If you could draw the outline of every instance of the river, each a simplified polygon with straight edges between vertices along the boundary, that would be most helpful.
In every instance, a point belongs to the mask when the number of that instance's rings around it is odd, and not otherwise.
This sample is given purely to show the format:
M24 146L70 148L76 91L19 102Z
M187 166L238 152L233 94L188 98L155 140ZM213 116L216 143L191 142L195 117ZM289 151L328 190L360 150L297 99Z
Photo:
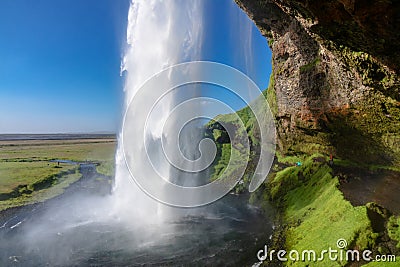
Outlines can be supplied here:
M104 220L81 220L72 217L77 217L86 209L85 204L79 202L91 195L101 206L102 200L106 201L108 196L92 187L97 175L94 164L81 165L83 177L69 188L60 196L42 203L2 212L0 219L0 266L161 266L250 266L258 261L255 253L267 243L272 232L271 214L265 215L256 207L249 205L245 194L240 196L230 194L215 203L165 222L161 225L142 224L133 222L131 227L124 222ZM87 213L93 212L87 209Z

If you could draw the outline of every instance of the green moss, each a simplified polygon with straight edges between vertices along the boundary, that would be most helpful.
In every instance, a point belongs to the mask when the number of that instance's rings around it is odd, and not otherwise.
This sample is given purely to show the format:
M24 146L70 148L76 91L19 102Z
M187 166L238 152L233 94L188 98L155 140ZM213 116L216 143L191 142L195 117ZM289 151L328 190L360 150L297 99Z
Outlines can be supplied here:
M400 82L398 76L383 66L368 54L361 52L355 52L343 46L338 52L338 56L343 57L344 61L349 68L356 71L362 79L363 84L369 87L363 99L339 110L334 110L324 114L317 114L313 122L295 119L296 129L286 132L279 138L279 146L286 155L300 152L310 154L314 152L329 153L333 151L342 158L357 161L361 164L394 165L400 164ZM301 72L308 71L314 68L320 61L318 57L300 68ZM283 122L284 118L277 122Z
M272 48L274 41L275 40L271 37L272 38L268 38L268 45L271 49Z
M222 130L218 129L214 129L213 132L214 141L215 139L217 142L222 135Z
M398 241L397 246L397 248L400 248L400 216L393 216L389 218L389 220L387 226L389 237L394 240Z
M288 164L293 165L297 162L305 160L304 155L292 156L283 156L281 152L280 151L276 151L276 155L278 162L285 164Z
M312 61L307 64L300 66L299 70L301 71L299 72L306 72L311 70L315 68L321 61L320 57L317 57L312 60Z
M385 267L390 266L388 267L393 266L393 267L397 266L400 266L399 261L400 263L400 257L396 257L395 260L396 261L390 262L371 262L367 264L366 264L362 266L369 267Z
M399 101L400 97L399 76L395 73L390 71L382 65L370 55L364 52L360 51L354 51L347 47L341 46L340 45L338 53L343 58L347 65L353 68L358 72L361 78L364 85L370 86L377 89L385 95L385 96L390 97Z
M217 154L218 152L213 168L213 172L210 179L211 181L218 179L225 170L228 165L230 159L231 153L231 145L229 144L221 144L217 146Z
M376 244L377 240L378 236L379 238L379 233L374 233L370 227L369 226L366 230L359 233L356 240L355 247L357 247L357 249L361 251L364 250L374 248Z
M337 154L342 158L363 164L384 165L397 165L400 161L400 152L399 148L400 142L400 114L397 114L399 110L395 104L391 104L389 100L383 97L371 96L371 98L366 100L363 104L345 111L341 114L327 114L327 118L329 122L325 124L326 135L328 140L336 149ZM388 116L384 115L386 111L390 114ZM385 111L381 109L386 106Z
M273 115L276 116L278 112L277 101L276 97L275 84L274 76L273 71L270 76L269 84L268 88L264 93L265 96L266 94L266 98L270 108Z
M314 249L317 253L329 247L336 248L336 241L340 238L344 238L350 244L354 244L359 247L365 248L373 246L377 235L372 232L370 223L364 206L358 207L353 207L349 202L345 200L341 192L337 187L339 180L331 175L332 171L326 163L314 162L313 158L318 157L322 157L322 155L315 155L305 159L302 166L296 166L288 167L277 173L274 179L269 182L270 193L275 202L280 206L283 211L283 219L288 225L286 232L286 250L295 249L299 251ZM331 262L325 261L318 263L318 266L341 266L345 262ZM287 266L308 266L311 262L288 262ZM295 159L289 159L290 162Z

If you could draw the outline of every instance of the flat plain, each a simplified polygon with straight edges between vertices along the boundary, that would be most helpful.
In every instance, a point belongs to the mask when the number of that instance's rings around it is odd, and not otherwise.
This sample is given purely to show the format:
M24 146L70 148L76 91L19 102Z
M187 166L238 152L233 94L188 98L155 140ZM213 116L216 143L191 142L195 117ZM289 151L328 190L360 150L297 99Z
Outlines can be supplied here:
M79 163L89 162L96 163L98 172L108 176L113 176L114 172L114 160L116 145L116 140L113 138L94 138L90 139L56 140L6 140L0 141L0 210L15 206L19 206L42 201L60 194L72 183L80 179L82 175L79 172Z

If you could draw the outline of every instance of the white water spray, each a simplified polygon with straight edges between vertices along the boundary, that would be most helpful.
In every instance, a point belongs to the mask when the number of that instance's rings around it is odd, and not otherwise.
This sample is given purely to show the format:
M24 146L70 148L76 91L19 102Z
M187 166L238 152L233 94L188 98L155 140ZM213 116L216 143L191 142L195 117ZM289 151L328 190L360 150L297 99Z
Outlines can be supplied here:
M188 1L184 0L179 1L163 0L133 0L131 4L128 17L127 36L128 47L121 66L121 73L126 72L125 95L125 109L130 102L142 84L153 75L169 66L188 61L199 60L201 48L202 24L202 10L201 1L197 0ZM132 221L138 218L144 223L149 222L161 222L166 209L147 196L133 183L124 160L123 149L120 141L116 156L116 169L115 184L113 196L115 201L115 211L119 212L120 216L128 216L128 221ZM150 134L156 139L161 137L163 125L169 112L173 107L174 95L168 95L162 99L149 122ZM168 172L168 166L158 166L164 172ZM138 141L138 150L143 150ZM146 116L141 113L134 116Z

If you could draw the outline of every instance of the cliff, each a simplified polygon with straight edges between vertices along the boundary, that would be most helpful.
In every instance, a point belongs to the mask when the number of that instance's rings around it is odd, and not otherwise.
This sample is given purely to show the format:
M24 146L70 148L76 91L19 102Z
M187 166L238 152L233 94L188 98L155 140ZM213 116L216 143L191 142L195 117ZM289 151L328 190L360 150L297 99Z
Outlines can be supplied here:
M400 204L398 194L400 186L400 62L399 52L400 38L400 2L390 1L330 0L326 1L267 0L236 0L237 4L246 12L267 39L272 52L273 71L268 89L260 96L266 98L275 117L278 135L276 159L266 183L250 197L250 201L262 205L270 201L278 210L277 225L271 246L275 249L298 250L314 249L318 253L329 247L336 248L336 242L340 237L348 241L347 249L371 250L374 256L387 254L400 255ZM237 112L246 127L252 151L248 167L241 183L234 189L239 193L245 191L257 160L257 146L258 134L257 125L248 107ZM212 179L216 179L229 161L230 141L218 123L211 121L207 126L207 135L217 142L218 151ZM326 259L317 266L359 266L368 262L332 261ZM216 120L236 124L229 114L217 116ZM284 265L309 266L310 262L288 261ZM284 263L275 261L264 264L278 267ZM333 164L328 161L331 153L334 157ZM372 263L372 266L387 266L384 264Z
M244 0L236 0L237 4L246 12L267 39L273 53L273 87L276 103L269 103L276 107L276 116L278 131L278 146L283 153L300 152L308 153L318 151L329 153L333 152L337 156L361 163L378 164L396 164L400 162L400 82L399 78L400 66L400 2L388 1L331 0L325 1L266 0L262 1Z

